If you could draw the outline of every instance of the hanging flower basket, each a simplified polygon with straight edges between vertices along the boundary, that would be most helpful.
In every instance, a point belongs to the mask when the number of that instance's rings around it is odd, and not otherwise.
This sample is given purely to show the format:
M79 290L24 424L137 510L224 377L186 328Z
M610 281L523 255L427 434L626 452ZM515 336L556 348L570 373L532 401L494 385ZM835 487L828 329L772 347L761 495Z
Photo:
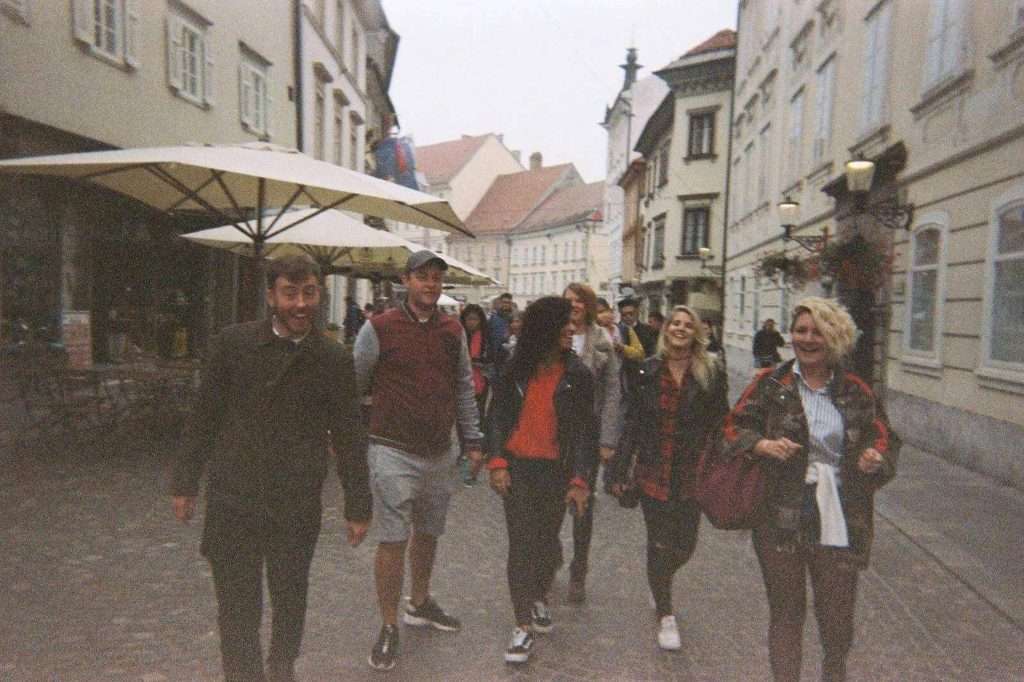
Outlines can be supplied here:
M792 256L783 251L777 251L766 254L755 266L754 271L757 276L767 278L777 283L783 283L791 288L803 288L807 281L814 278L813 268L807 260Z
M891 258L885 244L869 240L859 234L847 240L830 242L817 256L818 266L822 275L827 275L842 286L849 289L874 290L884 285L891 270Z

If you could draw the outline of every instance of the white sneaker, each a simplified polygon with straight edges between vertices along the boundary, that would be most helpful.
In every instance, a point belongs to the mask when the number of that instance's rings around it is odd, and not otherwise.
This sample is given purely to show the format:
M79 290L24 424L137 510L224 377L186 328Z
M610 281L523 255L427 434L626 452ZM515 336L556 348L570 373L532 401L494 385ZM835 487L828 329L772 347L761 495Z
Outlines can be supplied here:
M530 656L533 647L534 639L530 632L517 627L513 631L511 639L505 653L505 662L518 664L527 662Z
M681 641L676 619L673 615L668 615L661 618L658 636L658 643L660 648L666 650L677 650L681 648Z

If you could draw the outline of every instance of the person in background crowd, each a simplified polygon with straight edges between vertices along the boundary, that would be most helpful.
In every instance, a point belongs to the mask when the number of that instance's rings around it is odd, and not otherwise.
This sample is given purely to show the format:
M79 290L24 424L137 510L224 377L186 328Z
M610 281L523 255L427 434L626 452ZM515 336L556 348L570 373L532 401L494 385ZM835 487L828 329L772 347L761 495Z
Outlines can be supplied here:
M591 287L574 281L565 288L563 295L572 305L570 320L573 326L573 349L592 374L595 382L594 403L590 416L599 447L592 454L594 460L590 469L591 478L587 481L590 497L584 515L574 518L573 529L574 554L570 567L570 577L567 599L570 603L582 603L585 599L585 584L593 526L594 487L600 462L608 462L614 454L621 433L622 417L620 368L621 364L607 333L596 324L596 297Z
M494 303L494 309L487 320L490 337L490 347L494 349L501 349L509 336L509 324L511 320L514 307L512 294L507 291L498 296Z
M785 345L785 341L781 334L775 329L775 321L769 318L764 321L761 329L756 332L753 339L753 350L754 364L756 368L773 367L782 360L778 350Z
M548 595L560 552L559 531L567 504L578 518L588 503L595 435L590 413L593 407L594 379L588 368L571 352L573 328L570 322L571 304L561 297L542 297L526 308L517 350L498 379L493 398L493 415L488 464L491 486L503 499L508 537L507 574L516 627L504 655L507 663L526 663L534 645L534 633L548 633L554 628L548 607Z
M468 304L463 308L460 317L466 336L472 367L475 398L482 425L482 432L487 433L486 405L490 391L490 383L494 375L494 354L489 346L489 339L486 316L480 305ZM463 473L463 482L467 487L476 483L476 473L464 452L460 457Z
M723 348L716 335L713 327L708 321L703 321L702 325L704 330L705 337L708 339L706 350L710 353L716 354L723 363L725 359L723 353L722 355Z
M314 320L320 306L319 266L307 256L289 256L267 262L267 297L270 319L228 326L212 342L197 398L172 475L173 514L184 524L193 517L202 471L208 468L207 507L200 551L210 562L217 603L223 671L227 681L294 681L294 663L299 654L304 627L310 566L321 527L321 491L326 474L329 441L337 457L336 468L344 489L344 508L349 544L356 547L365 537L372 512L365 453L365 431L361 423L351 354L315 330ZM264 566L273 612L269 653L265 672L260 643Z
M655 604L659 625L657 640L661 649L674 650L681 646L677 622L673 611L671 591L674 575L691 557L696 546L701 512L693 497L697 461L703 449L720 434L723 422L729 410L726 375L723 366L706 348L707 341L698 313L687 306L675 306L660 335L656 355L645 360L637 384L629 395L625 427L609 477L614 495L622 495L624 484L638 485L647 535L647 579ZM627 481L630 465L635 455L636 463L633 482Z
M626 298L619 301L618 305L620 316L620 330L624 327L632 329L636 334L644 349L644 356L648 357L654 354L658 336L650 326L638 321L638 301L633 298ZM623 329L623 339L626 335Z
M660 333L665 320L664 316L660 312L654 311L648 314L648 324L657 336Z
M509 325L509 335L508 339L502 346L502 355L506 360L510 358L514 352L522 328L523 318L523 313L518 310L514 310Z
M363 306L363 312L364 320L368 321L378 312L374 303L368 302Z
M409 255L401 281L408 290L405 302L375 317L359 332L354 349L356 374L361 394L369 390L371 395L368 459L379 542L375 558L374 573L383 626L368 659L371 667L381 670L393 669L397 661L399 642L397 622L407 546L411 573L411 591L402 618L407 625L428 626L447 632L461 629L460 621L444 611L429 593L438 540L444 531L459 447L450 437L456 424L467 456L478 467L482 459L479 421L466 335L458 321L437 309L448 264L433 251L422 250Z
M607 332L612 340L613 346L620 357L620 377L624 393L628 390L644 357L643 348L634 330L627 327L617 325L614 320L614 312L605 298L597 297L597 324ZM623 337L623 331L627 336Z
M764 523L753 531L753 544L762 572L770 611L769 654L772 673L776 681L796 681L800 678L807 577L809 573L823 653L822 680L845 680L847 656L852 644L858 571L867 566L873 535L873 499L875 491L895 476L900 441L892 431L880 402L862 379L841 366L854 344L857 330L847 310L833 301L821 298L805 298L794 308L790 330L795 358L777 368L760 371L726 419L722 456L763 458L774 486L769 499L769 513Z
M354 339L365 320L363 313L352 297L350 296L346 298L346 314L343 323L346 341L350 342Z

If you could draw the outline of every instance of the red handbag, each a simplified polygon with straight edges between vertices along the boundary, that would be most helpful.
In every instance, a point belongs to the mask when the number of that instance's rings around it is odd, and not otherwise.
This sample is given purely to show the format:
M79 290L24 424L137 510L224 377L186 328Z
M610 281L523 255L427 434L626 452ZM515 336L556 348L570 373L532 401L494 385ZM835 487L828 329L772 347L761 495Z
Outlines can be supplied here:
M769 481L760 457L752 459L742 454L725 459L712 448L703 450L697 465L695 499L707 518L715 528L726 530L752 529L759 526L766 518L769 493Z

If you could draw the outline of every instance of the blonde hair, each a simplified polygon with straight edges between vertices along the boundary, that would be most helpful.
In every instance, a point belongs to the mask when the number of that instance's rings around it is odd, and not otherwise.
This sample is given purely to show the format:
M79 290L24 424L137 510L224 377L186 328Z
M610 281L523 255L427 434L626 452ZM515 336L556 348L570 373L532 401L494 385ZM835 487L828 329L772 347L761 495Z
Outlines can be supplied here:
M666 336L672 320L678 312L688 314L694 323L693 343L691 349L691 359L690 370L702 388L707 389L718 362L718 358L707 352L708 339L703 325L703 321L697 312L688 306L682 305L676 305L671 310L661 328L657 342L656 353L663 360L667 354Z
M835 366L851 351L856 341L859 331L855 323L845 307L833 300L816 297L807 297L798 302L792 312L790 327L791 334L799 316L805 313L809 314L815 326L824 339L826 358L830 365Z

